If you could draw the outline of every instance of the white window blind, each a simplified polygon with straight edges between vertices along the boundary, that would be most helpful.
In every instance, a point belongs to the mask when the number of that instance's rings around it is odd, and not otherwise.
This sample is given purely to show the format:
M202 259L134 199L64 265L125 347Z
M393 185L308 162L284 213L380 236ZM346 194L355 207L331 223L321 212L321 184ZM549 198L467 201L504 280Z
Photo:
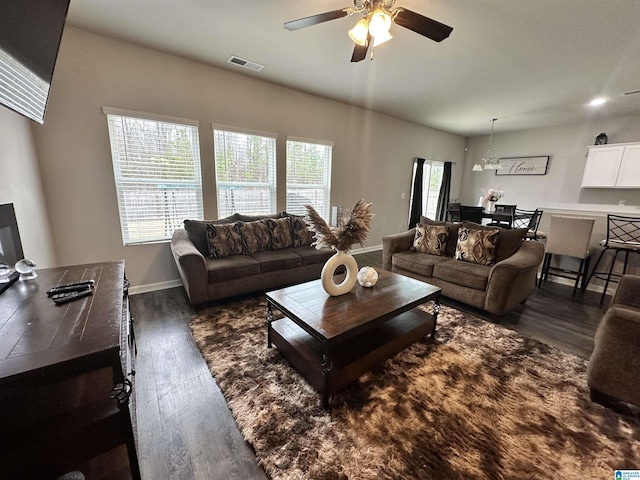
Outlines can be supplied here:
M154 119L145 119L133 112L131 116L113 113L122 111L106 107L102 110L107 114L114 172L123 240L124 245L168 240L176 228L181 227L185 219L203 219L203 211L198 130L197 123L191 125L160 120L158 116L148 115Z
M422 198L423 200L422 211L425 216L432 219L437 218L437 206L444 168L444 163L442 162L426 160L423 167L423 193Z
M237 212L249 215L255 215L275 213L277 209L276 200L276 137L269 134L248 133L224 129L214 126L215 169L218 204L218 217L223 218Z
M43 120L50 84L44 80L40 78L28 68L0 47L0 102L19 113L24 115L42 124Z
M311 205L325 220L329 221L330 209L331 168L332 164L332 144L288 138L286 148L286 186L287 190L286 197L286 212L298 215L303 215L307 213L305 205Z

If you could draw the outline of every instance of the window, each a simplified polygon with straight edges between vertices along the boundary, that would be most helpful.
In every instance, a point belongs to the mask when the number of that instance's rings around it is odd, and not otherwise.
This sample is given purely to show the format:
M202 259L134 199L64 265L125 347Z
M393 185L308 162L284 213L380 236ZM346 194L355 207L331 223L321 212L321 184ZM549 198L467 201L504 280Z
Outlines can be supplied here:
M286 148L286 159L287 163L286 180L286 212L298 215L306 215L305 205L310 204L324 218L328 221L330 213L330 196L332 153L333 143L310 141L288 138Z
M444 168L444 163L442 162L432 161L426 160L423 169L423 201L422 210L425 216L432 219L437 218L437 206Z
M123 241L125 245L169 240L176 228L181 227L185 218L203 219L203 212L198 127L196 122L104 107L103 112L107 115L115 180Z
M218 203L218 218L229 216L236 212L249 215L271 214L277 212L276 197L276 135L251 133L218 128L214 124L215 172Z

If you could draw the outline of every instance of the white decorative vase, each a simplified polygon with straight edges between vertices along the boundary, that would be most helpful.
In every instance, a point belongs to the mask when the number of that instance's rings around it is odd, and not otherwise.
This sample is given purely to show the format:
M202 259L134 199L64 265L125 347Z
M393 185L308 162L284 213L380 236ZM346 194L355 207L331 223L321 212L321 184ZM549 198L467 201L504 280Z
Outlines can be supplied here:
M487 211L491 213L495 212L495 201L488 201L487 204Z
M355 259L349 253L342 251L337 251L334 255L327 260L321 272L321 280L324 290L331 296L337 296L345 294L349 292L355 284L357 279L358 267ZM346 274L343 281L339 284L334 283L334 274L337 268L343 264L346 269Z

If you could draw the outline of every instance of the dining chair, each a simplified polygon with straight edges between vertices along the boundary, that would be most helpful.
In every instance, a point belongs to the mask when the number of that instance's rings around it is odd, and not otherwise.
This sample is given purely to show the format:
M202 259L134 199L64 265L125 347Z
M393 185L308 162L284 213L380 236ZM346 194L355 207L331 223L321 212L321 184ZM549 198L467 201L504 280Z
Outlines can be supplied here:
M617 283L622 275L626 273L628 263L629 253L640 253L640 217L636 217L608 214L607 217L607 238L600 242L600 246L604 247L586 284L594 277L604 280L606 280L600 301L602 303L606 294L609 283L612 282ZM614 252L608 272L598 272L597 269L602 258L607 250L613 250ZM615 274L613 271L618 255L621 251L625 253L623 268L622 274Z
M590 258L589 245L595 219L590 217L581 217L558 215L551 215L550 224L541 274L539 280L538 286L548 279L550 271L552 275L575 280L572 296L575 295L579 283L581 282L581 290L585 291L587 284L587 279L586 275L589 269ZM578 270L574 271L566 268L558 268L550 266L553 255L558 255L572 257L580 260Z
M449 222L459 222L461 221L460 214L460 210L461 204L457 202L449 202L447 207L448 219Z
M483 207L479 206L470 206L460 205L460 221L469 221L480 224L482 223L483 213Z
M514 219L514 216L517 205L512 205L496 204L491 221L486 225L490 226L494 226L504 228L512 228Z
M543 211L538 209L532 210L517 209L516 207L513 219L513 228L527 228L526 240L537 240L548 237L545 232L538 232L539 223L543 213Z

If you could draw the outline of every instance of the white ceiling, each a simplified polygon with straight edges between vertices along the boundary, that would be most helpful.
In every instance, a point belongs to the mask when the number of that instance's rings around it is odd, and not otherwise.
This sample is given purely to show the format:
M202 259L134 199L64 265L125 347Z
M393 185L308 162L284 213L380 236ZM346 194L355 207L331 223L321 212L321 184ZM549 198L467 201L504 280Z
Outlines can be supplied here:
M352 42L346 34L358 17L348 17L289 32L283 28L283 22L352 5L348 0L71 0L68 24L308 92L363 107L428 126L467 136L486 134L494 117L496 132L580 122L600 118L640 114L640 94L622 97L621 92L640 90L640 0L397 0L395 4L454 27L450 37L439 44L395 24L390 31L395 38L374 50L374 59L351 64ZM258 73L226 63L231 54L266 66ZM589 100L597 95L609 98L609 102L597 110L587 106Z

